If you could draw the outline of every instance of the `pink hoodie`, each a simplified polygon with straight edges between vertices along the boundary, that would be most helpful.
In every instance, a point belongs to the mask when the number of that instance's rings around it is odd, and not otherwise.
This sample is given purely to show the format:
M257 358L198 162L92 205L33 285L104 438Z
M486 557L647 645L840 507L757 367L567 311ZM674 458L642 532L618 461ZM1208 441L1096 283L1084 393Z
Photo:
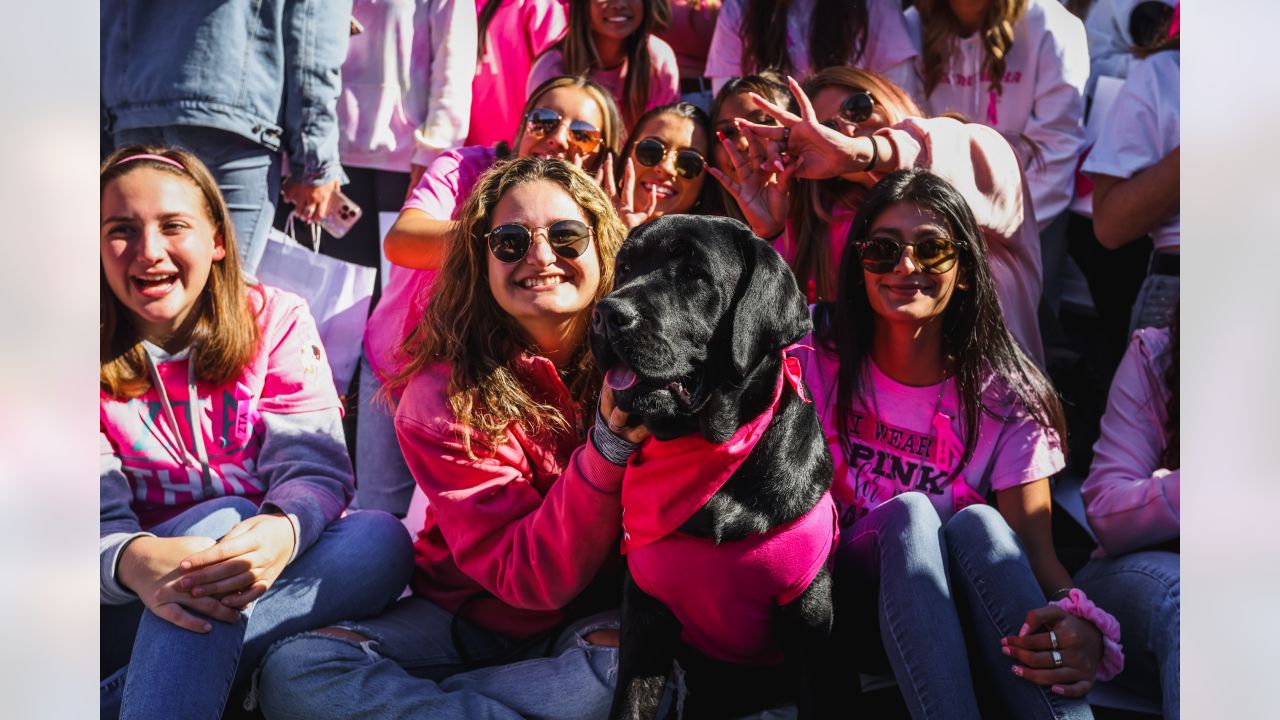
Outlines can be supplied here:
M1161 468L1161 456L1166 447L1165 426L1169 393L1164 380L1171 338L1168 329L1147 328L1137 331L1113 379L1091 470L1082 488L1087 516L1100 544L1095 557L1120 554L1180 537L1180 469Z
M895 162L879 165L872 175L877 181L896 169L925 168L949 181L969 203L986 243L992 274L1007 326L1027 354L1043 369L1044 355L1037 312L1042 285L1039 231L1029 200L1026 182L1011 145L997 132L984 125L959 122L950 118L910 118L875 133L893 143ZM832 270L837 273L854 213L835 209L835 221L830 225L833 256ZM796 249L788 231L773 245L791 265L794 261Z
M604 459L585 435L573 430L550 437L531 437L517 424L510 426L508 437L489 454L485 441L473 433L472 446L479 459L470 459L463 449L460 426L446 401L452 368L440 362L415 375L406 388L394 418L397 435L412 474L428 500L425 523L415 545L417 570L412 581L413 592L454 613L467 600L487 591L492 595L469 604L466 619L519 640L554 626L561 616L560 610L590 584L609 557L617 557L621 523L620 489L624 468ZM549 359L524 354L516 360L516 370L533 393L559 408L573 428L586 422Z
M526 99L525 83L535 58L559 41L567 29L567 10L562 0L503 0L488 25L483 53L477 65L473 81L469 133L465 144L490 146L500 141L512 142L520 121L520 114ZM476 0L477 13L486 5L485 0Z

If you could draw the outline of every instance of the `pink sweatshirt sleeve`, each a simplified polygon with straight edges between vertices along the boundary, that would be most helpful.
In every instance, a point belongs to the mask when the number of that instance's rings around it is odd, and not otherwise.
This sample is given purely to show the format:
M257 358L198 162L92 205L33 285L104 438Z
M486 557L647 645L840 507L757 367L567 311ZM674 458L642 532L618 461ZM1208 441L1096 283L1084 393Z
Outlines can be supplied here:
M655 35L651 35L648 42L651 61L651 65L648 110L679 101L681 97L679 89L679 67L677 57L671 46L664 40Z
M468 459L459 440L399 413L395 421L398 438L411 472L423 490L457 567L504 603L522 609L550 611L561 609L590 583L609 555L616 553L621 527L620 491L623 468L607 462L588 440L571 455L568 465L543 496L530 482L528 461L517 443L509 442L500 447L495 458Z
M1101 434L1094 447L1094 460L1082 492L1088 519L1104 551L1112 556L1180 537L1180 471L1160 467L1166 440L1164 431L1167 394L1162 377L1165 365L1162 357L1169 343L1168 331L1147 329L1136 334L1116 372L1109 395L1107 409L1101 421Z

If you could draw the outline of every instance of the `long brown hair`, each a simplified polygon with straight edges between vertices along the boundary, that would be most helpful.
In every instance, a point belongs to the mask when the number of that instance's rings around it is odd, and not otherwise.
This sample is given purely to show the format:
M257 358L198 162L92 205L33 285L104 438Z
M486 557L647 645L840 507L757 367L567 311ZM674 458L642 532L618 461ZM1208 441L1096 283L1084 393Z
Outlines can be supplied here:
M538 106L544 96L553 90L565 87L582 88L599 106L603 120L603 126L600 130L602 139L601 145L592 159L583 165L593 173L603 160L607 151L617 157L623 141L624 130L617 106L611 94L595 81L585 76L573 76L564 75L550 78L538 86L529 96L522 110L521 121L514 140L514 148L518 149L524 134L528 128L527 118L530 112ZM499 147L499 157L507 157L513 151L509 147Z
M593 304L613 289L613 260L627 233L603 190L583 171L558 159L524 158L501 163L483 174L458 215L458 226L450 242L424 315L402 346L410 360L401 372L387 383L388 388L403 387L413 375L435 363L447 362L452 370L446 399L463 431L460 438L469 457L475 458L469 430L475 429L492 448L504 442L509 425L517 422L532 435L567 430L569 421L552 405L532 397L517 369L516 358L521 351L539 352L517 322L501 308L489 290L487 245L483 235L491 229L491 214L502 197L514 187L545 180L560 186L578 203L594 233L592 245L600 264L600 280L591 305L576 318L573 336L579 338L578 349L569 365L569 392L581 408L593 406L602 380L585 337Z
M930 95L940 82L954 55L956 39L963 35L963 31L947 0L914 0L922 27L922 50L921 55L925 96ZM991 90L1002 95L1002 82L1006 68L1007 56L1013 45L1016 23L1022 19L1027 7L1027 0L990 0L981 22L980 36L985 50L982 71L991 81Z
M812 279L819 298L828 301L833 300L836 294L834 258L831 251L830 224L834 218L830 210L842 201L854 187L850 182L835 178L826 180L798 180L793 183L788 214L791 224L791 236L796 248L792 266L800 288L806 288ZM830 67L817 72L804 83L804 92L811 98L824 88L831 87L870 93L877 109L891 126L908 117L919 117L922 113L909 94L887 79L870 71L849 67Z
M649 80L651 65L648 43L650 34L655 31L654 5L662 0L642 0L643 11L641 25L625 41L627 72L624 88L624 116L633 121L644 113L649 97ZM566 73L574 75L585 75L595 68L601 67L601 61L594 41L589 4L597 0L569 0L568 31L558 45L562 53Z
M865 51L869 26L867 0L816 0L811 17L808 35L809 58L813 71L829 67L855 64L861 59ZM745 74L773 70L789 74L796 73L787 50L787 17L792 0L745 0L738 32L742 46L741 72Z
M228 208L216 182L204 164L195 156L185 151L153 145L134 145L118 149L105 159L100 168L100 197L111 182L138 169L145 168L168 174L192 184L201 192L205 210L217 236L221 236L225 250L225 258L213 262L209 277L193 312L195 319L183 336L173 338L173 343L194 349L195 376L204 382L219 385L232 381L252 361L260 342L260 331L248 295L248 287L242 276L233 225ZM111 396L124 399L143 395L150 386L142 337L129 320L130 313L114 294L100 264L100 388ZM167 158L179 164L181 168L153 159L127 159L137 155L154 155Z

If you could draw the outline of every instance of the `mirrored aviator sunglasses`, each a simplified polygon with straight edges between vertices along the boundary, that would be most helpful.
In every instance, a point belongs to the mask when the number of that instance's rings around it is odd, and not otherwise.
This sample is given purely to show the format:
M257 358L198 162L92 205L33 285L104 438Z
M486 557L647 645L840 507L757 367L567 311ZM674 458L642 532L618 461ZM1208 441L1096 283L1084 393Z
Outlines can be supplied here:
M875 109L875 103L869 91L858 91L845 99L842 103L839 111L840 115L845 121L855 125L863 123L870 119ZM820 123L832 129L836 129L834 120L828 120Z
M545 230L548 244L557 256L567 259L574 259L582 255L589 247L593 231L587 224L577 220L561 220L545 228L531 228L515 223L500 225L484 235L488 242L489 249L494 258L504 263L515 263L525 258L532 244L534 233L539 230Z
M568 140L573 149L580 155L590 154L598 148L602 141L601 131L585 121L579 120L571 120L568 127L569 131ZM548 108L535 108L527 114L528 131L539 138L556 133L565 120L559 113Z
M886 239L874 239L861 241L856 244L862 268L874 274L890 274L900 261L907 246L912 247L915 262L925 273L940 274L948 272L956 263L959 257L960 245L949 238L935 238L916 243L903 243Z
M655 138L646 138L636 143L633 149L633 153L637 162L646 167L652 167L660 165L671 150L664 144ZM678 175L686 179L693 179L699 176L705 168L705 160L702 155L691 149L686 148L677 152L675 160L675 168Z

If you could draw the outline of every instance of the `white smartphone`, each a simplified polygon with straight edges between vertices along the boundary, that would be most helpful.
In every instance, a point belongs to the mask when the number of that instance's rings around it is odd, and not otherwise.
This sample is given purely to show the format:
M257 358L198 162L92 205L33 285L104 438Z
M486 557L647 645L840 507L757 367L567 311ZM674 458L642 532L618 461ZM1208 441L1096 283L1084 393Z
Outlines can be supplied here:
M327 215L320 220L320 225L334 238L342 238L360 218L362 214L362 209L339 190L336 190L331 197Z

